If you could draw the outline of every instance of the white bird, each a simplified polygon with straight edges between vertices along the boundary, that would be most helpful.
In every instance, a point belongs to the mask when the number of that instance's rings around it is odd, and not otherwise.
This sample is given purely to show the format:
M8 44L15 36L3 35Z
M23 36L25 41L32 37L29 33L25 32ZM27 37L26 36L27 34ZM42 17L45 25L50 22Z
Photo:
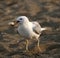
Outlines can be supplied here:
M40 50L39 43L39 37L42 31L47 29L45 28L41 28L40 24L39 23L35 21L31 22L29 20L26 16L19 16L16 20L19 24L18 28L17 29L17 30L20 35L21 36L26 39L26 51L28 51L28 47L29 39L36 39L38 41L37 46Z

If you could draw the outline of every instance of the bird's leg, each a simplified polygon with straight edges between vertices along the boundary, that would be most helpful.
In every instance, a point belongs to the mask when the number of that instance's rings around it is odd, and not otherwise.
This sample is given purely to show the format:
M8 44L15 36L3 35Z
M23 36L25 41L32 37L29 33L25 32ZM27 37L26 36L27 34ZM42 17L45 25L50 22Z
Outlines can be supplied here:
M26 51L28 51L28 40L26 40Z
M36 40L38 41L37 44L38 50L41 51L39 43L39 39Z
M38 38L37 46L39 49L39 40Z

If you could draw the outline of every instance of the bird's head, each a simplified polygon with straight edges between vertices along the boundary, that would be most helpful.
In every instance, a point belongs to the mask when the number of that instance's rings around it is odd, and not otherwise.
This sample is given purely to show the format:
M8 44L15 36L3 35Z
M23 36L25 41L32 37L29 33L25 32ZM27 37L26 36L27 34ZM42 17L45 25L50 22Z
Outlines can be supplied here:
M26 23L30 22L29 21L27 17L25 16L19 16L16 20L17 22L21 24Z
M9 23L9 25L13 26L17 24L17 23L21 24L25 24L29 22L28 18L25 16L20 16L18 17L17 17L15 21Z

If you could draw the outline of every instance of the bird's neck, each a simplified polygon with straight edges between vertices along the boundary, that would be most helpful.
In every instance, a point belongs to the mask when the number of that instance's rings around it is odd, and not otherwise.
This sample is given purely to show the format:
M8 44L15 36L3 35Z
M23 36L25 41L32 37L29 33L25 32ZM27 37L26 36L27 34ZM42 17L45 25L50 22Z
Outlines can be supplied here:
M25 22L19 25L28 26L30 22Z

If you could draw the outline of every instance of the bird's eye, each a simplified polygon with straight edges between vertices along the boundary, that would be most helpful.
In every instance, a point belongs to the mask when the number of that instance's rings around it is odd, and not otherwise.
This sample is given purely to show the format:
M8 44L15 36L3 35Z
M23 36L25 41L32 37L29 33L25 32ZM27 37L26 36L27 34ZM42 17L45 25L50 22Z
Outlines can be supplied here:
M19 19L22 20L22 18Z

